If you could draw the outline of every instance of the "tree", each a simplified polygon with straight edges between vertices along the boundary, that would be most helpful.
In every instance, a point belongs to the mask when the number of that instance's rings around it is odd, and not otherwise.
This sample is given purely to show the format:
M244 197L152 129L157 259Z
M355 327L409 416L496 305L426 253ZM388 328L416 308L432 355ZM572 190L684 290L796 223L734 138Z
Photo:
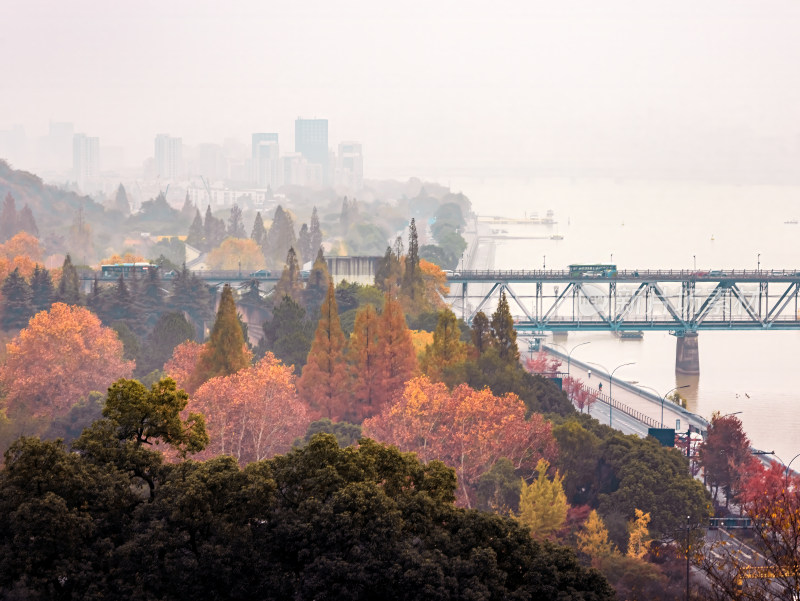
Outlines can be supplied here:
M488 318L481 310L473 318L471 328L471 340L478 353L481 354L487 350L492 344L493 339Z
M18 215L17 226L18 232L25 232L34 237L39 237L39 230L32 211L26 203Z
M309 242L311 253L317 252L322 247L323 233L321 229L316 206L314 206L312 212L309 228Z
M35 313L49 309L52 304L55 295L55 291L49 271L37 264L32 275L31 280L32 305Z
M246 238L246 234L242 217L242 210L235 201L230 212L227 232L228 236L235 238Z
M28 257L34 261L39 261L42 257L42 249L38 239L32 234L26 231L20 231L12 236L10 239L0 246L0 256L5 256L10 259L22 256Z
M285 366L270 352L255 365L241 370L232 375L212 378L200 387L193 396L190 407L206 415L211 442L207 449L199 458L204 459L221 454L233 455L240 464L266 459L289 450L295 438L303 434L311 421L309 412L297 396L291 367Z
M72 263L71 256L67 254L62 265L61 276L58 285L56 297L59 302L72 305L77 305L81 304L81 298L79 282L77 270Z
M164 365L164 373L176 381L177 385L185 389L190 382L192 375L196 370L200 357L203 352L205 347L201 344L193 340L188 340L177 345L173 350L171 357Z
M273 318L262 325L264 335L255 352L261 356L268 350L272 351L277 357L287 365L293 365L298 373L305 364L312 343L312 325L305 318L305 310L293 299L287 294L273 310Z
M302 286L300 280L300 267L294 249L290 247L287 254L286 259L280 280L276 285L274 295L275 302L281 302L284 296L289 296L298 303L302 303Z
M451 310L445 309L439 312L439 318L433 337L433 343L426 348L421 363L421 370L433 380L441 380L444 368L463 362L467 356L467 345L461 341L461 332L459 321Z
M342 421L334 422L327 418L323 418L310 423L303 438L295 440L293 447L300 447L308 445L313 437L318 434L323 433L331 434L335 437L338 444L342 448L356 445L362 437L361 427L359 425Z
M274 265L278 264L288 251L294 247L296 241L293 222L291 216L279 204L275 211L272 223L268 231L266 241L267 245L264 254L270 265Z
M604 557L613 553L614 549L613 544L609 541L608 532L603 521L596 510L592 510L583 526L577 534L577 545L579 550L594 559Z
M518 510L523 481L516 475L513 463L507 457L500 457L489 470L480 476L477 483L476 490L477 508L502 514L511 515Z
M84 308L55 303L48 312L40 312L31 319L27 327L7 345L6 361L0 370L0 379L5 387L7 405L12 412L25 411L34 416L54 417L65 414L74 403L94 390L105 390L113 380L132 375L133 363L123 360L123 346L111 329L103 327L96 316Z
M539 538L546 538L551 536L561 528L566 520L568 505L562 484L564 476L559 477L558 470L550 481L547 477L547 473L550 463L542 457L536 465L537 479L529 484L522 482L519 506L519 512L516 516L519 522L528 528L532 536Z
M190 197L188 189L185 198L184 203L181 209L181 214L187 222L191 221L194 215L197 210L196 206Z
M740 479L744 468L749 467L752 460L750 452L750 442L743 429L742 423L736 415L720 416L719 412L715 412L712 416L711 422L708 428L706 437L699 449L700 461L709 484L712 488L715 499L721 487L724 493L726 506L738 491Z
M161 315L146 339L144 352L137 363L137 373L145 375L155 370L163 369L165 364L173 354L175 348L182 343L194 340L195 336L195 330L182 313L170 312Z
M15 268L4 280L1 288L3 301L0 317L0 327L5 330L14 330L24 328L34 312L31 287L19 273L19 269Z
M5 242L14 236L17 231L17 214L15 200L9 191L4 200L2 208L0 211L0 243Z
M648 553L650 545L650 540L648 526L650 519L650 515L637 508L635 511L635 519L629 522L629 538L627 556L641 560Z
M505 292L501 292L499 302L496 311L492 314L491 325L494 344L498 351L501 359L515 363L519 362L519 352L516 340L516 332L514 328L514 321L511 315Z
M262 250L264 249L267 235L267 231L264 226L260 211L257 212L254 221L250 237Z
M308 226L307 224L303 223L298 233L296 248L303 262L310 260L312 256L315 256L315 251L321 251L321 248L317 248L316 250L312 250L310 236Z
M201 249L205 248L205 231L202 218L199 209L195 208L195 215L189 228L186 243L187 244L196 248Z
M327 293L330 278L324 256L320 247L310 271L304 292L304 299L305 305L310 315L316 315Z
M425 284L423 280L423 276L420 264L418 239L415 220L412 218L409 228L409 247L405 259L405 268L403 272L401 287L401 292L405 301L404 305L406 306L409 313L415 314L425 310L426 306Z
M231 270L243 269L249 271L261 268L265 265L265 260L260 247L253 240L245 238L236 238L228 237L220 245L209 252L207 259L207 263L210 269Z
M201 384L214 377L230 375L249 365L251 356L246 346L242 330L238 320L236 308L231 287L227 284L223 287L216 319L209 339L199 359L197 367L190 381L189 389L194 392Z
M424 460L439 459L456 470L459 485L458 498L460 503L469 507L475 502L475 486L480 476L487 471L502 457L508 458L523 477L532 475L540 458L553 458L557 451L550 424L539 415L534 415L526 421L524 404L515 395L495 396L488 390L477 391L465 385L458 386L451 393L443 383L433 383L424 375L408 381L401 395L376 416L365 421L363 425L365 434L404 450L415 452Z
M378 394L375 405L378 412L391 401L393 396L403 390L405 383L417 372L417 360L410 333L407 327L401 306L387 294L384 301L384 306L378 322L378 353L379 361L377 369L379 375Z
M298 383L298 391L314 412L329 419L342 418L347 412L346 402L348 397L347 382L347 369L344 359L345 338L340 325L333 283L329 282L327 295L321 307L321 313L309 354Z
M376 267L375 280L375 286L385 293L395 293L395 289L399 287L402 276L402 268L399 255L395 254L391 247L387 247L383 258L379 260Z
M383 397L380 391L381 371L380 373L379 318L373 305L367 304L357 310L354 327L348 343L347 354L347 360L350 371L350 383L351 401L344 419L360 424L364 419L374 416L380 409L378 403Z
M120 212L124 216L128 216L130 213L130 204L124 186L120 183L118 187L116 192L114 201L113 208Z

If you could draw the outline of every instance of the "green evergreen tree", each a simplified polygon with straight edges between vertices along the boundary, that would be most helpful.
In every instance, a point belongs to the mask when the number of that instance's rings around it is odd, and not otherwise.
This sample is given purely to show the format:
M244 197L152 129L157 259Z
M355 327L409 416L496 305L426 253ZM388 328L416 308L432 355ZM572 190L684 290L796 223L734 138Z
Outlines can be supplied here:
M517 363L519 360L519 351L516 340L516 332L514 328L514 323L506 296L505 292L501 292L500 299L496 311L492 314L491 326L494 344L499 354L500 358L510 363Z
M190 198L188 190L187 191L183 207L182 206L181 213L182 215L187 222L192 219L195 214L196 210L197 211L196 207Z
M31 279L32 305L35 313L45 310L49 310L55 296L55 291L49 271L37 264L34 269Z
M310 260L314 255L314 253L322 249L316 249L312 250L309 231L307 224L303 223L298 233L296 249L300 257L302 262Z
M195 390L204 382L214 377L230 375L248 366L251 358L246 350L244 336L238 319L232 289L227 283L223 288L215 322L209 339L200 357L194 374L191 379L191 389Z
M290 247L286 257L286 262L279 281L275 287L274 297L276 302L280 299L287 295L291 297L298 303L302 303L303 297L303 292L300 277L300 268L295 251Z
M34 216L30 207L26 204L18 214L17 231L24 231L35 237L39 238L39 231Z
M313 325L305 319L306 311L293 299L287 294L274 309L272 319L263 323L262 327L264 335L256 349L256 357L262 356L268 351L272 351L285 365L295 365L295 373L299 374L306 361L311 346L313 331Z
M158 269L151 269L139 284L136 303L140 311L143 321L149 328L155 323L166 308L165 303L166 292L163 287L163 282Z
M263 249L265 245L267 235L267 231L264 226L262 217L260 212L257 212L255 217L250 238L253 240Z
M130 213L130 204L124 186L120 183L116 192L113 208L117 210L124 216L128 216Z
M22 329L26 326L34 312L31 287L19 272L19 268L15 268L6 278L2 285L2 314L0 318L0 324L4 330Z
M188 232L188 233L185 243L202 251L205 247L205 231L202 218L199 209L195 209L195 215Z
M145 341L144 350L137 362L136 374L145 375L155 370L163 369L164 364L169 360L176 346L186 341L195 339L195 329L180 312L169 312L161 315Z
M269 265L279 265L281 260L289 250L293 248L296 242L293 222L291 216L279 204L275 211L272 223L267 234L267 247L264 253Z
M213 316L213 305L215 298L207 285L194 274L188 270L184 264L182 268L175 276L172 281L172 290L168 300L167 307L172 311L186 312L194 323L200 340L203 340L205 322Z
M2 208L0 211L0 243L7 241L17 233L17 219L18 219L14 197L8 192L4 200Z
M311 253L312 255L322 247L323 237L323 233L321 229L316 206L313 208L309 226L309 242Z
M471 328L471 340L473 345L480 354L484 353L493 343L492 335L489 320L484 312L480 310L473 318Z
M71 305L80 305L82 302L82 296L80 292L79 280L77 270L72 262L70 254L67 254L62 267L62 271L57 290L56 299L60 302Z
M327 293L330 277L328 273L326 262L321 247L318 252L312 268L310 271L304 294L305 307L312 318L316 316L323 301Z
M340 215L340 221L341 233L344 237L346 235L350 227L351 223L351 217L350 204L348 200L347 196L344 196L342 203Z
M391 246L387 246L385 255L377 262L374 285L384 293L388 292L391 293L399 284L402 272L402 267L400 263L399 256L393 250Z
M231 209L229 219L227 232L228 236L236 238L245 238L246 236L242 215L242 210L235 202Z

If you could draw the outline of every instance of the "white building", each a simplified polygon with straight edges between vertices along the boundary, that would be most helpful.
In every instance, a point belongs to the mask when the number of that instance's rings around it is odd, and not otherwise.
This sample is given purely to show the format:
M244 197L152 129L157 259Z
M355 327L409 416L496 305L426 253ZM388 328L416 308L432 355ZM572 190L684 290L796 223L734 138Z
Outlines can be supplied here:
M362 147L361 143L349 141L340 143L338 147L336 178L336 183L343 186L350 188L355 191L360 190L363 186L363 160Z
M183 175L182 139L173 137L168 134L158 134L155 139L155 158L156 176L161 179L168 180L173 180L177 179Z
M100 170L100 146L98 137L89 137L84 134L73 134L73 175L78 185L84 193L99 182Z

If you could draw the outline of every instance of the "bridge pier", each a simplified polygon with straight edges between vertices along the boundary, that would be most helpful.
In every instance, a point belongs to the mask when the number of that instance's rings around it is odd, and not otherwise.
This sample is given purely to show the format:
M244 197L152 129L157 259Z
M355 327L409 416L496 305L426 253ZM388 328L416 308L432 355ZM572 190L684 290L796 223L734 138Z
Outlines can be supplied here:
M696 375L700 373L699 357L698 332L686 332L676 337L676 357L675 370L677 374Z

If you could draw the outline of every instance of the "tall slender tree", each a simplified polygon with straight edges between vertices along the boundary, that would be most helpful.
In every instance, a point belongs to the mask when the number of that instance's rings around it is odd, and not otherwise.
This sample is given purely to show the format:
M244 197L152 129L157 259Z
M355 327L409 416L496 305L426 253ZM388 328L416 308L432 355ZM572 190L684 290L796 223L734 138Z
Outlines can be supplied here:
M218 376L230 375L249 365L251 357L246 347L243 332L238 320L236 308L231 287L227 284L223 287L216 319L209 339L201 355L196 369L190 381L190 387L192 391L211 378Z
M301 305L303 301L303 296L302 285L300 279L300 268L295 251L290 247L287 254L285 264L280 279L276 285L274 294L275 301L280 302L284 296L289 296Z
M124 186L120 183L118 187L116 192L114 201L113 208L117 210L124 216L128 216L130 213L130 204Z
M304 294L305 305L310 316L315 316L321 305L327 293L330 277L327 269L327 265L321 247L310 271Z
M500 358L510 363L517 363L519 360L519 351L516 340L516 332L514 328L514 322L505 293L501 292L500 299L496 311L492 314L491 326L494 344L498 351Z
M311 254L315 253L322 247L323 233L321 229L316 206L313 207L309 227L309 235Z
M421 369L432 380L440 380L444 369L452 365L463 362L467 357L467 345L461 341L461 332L458 319L453 312L445 308L439 315L436 328L434 332L432 344L428 345L422 359Z
M205 246L204 242L205 236L205 231L203 221L199 209L195 208L195 216L190 226L185 243L198 249L203 249Z
M380 364L379 341L379 318L375 307L371 304L367 304L357 310L353 332L348 342L347 353L347 359L350 372L350 389L352 398L344 417L345 421L353 423L358 423L377 414L379 410L378 402L381 398L379 390L381 373L379 371Z
M181 210L181 213L185 220L191 220L195 214L197 210L195 205L192 201L189 194L188 189L187 191L184 203Z
M256 242L261 248L263 253L267 235L267 231L264 226L262 217L260 212L257 212L254 221L251 233L250 238Z
M57 301L70 305L80 305L82 301L77 270L72 262L70 254L67 254L64 260L56 295Z
M313 333L313 326L305 318L306 310L288 295L283 297L281 301L274 309L272 319L263 323L262 327L264 335L256 349L257 356L263 356L270 349L285 365L294 365L297 373L304 366L310 349Z
M410 332L407 326L401 305L387 294L385 298L383 310L380 316L378 334L379 364L378 370L380 374L378 396L375 408L379 411L390 402L394 395L402 391L406 381L413 377L417 369L417 360Z
M37 264L31 277L32 304L34 312L38 312L44 310L48 310L52 304L55 296L55 291L49 271Z
M271 260L273 264L278 263L289 249L294 247L296 241L295 236L293 221L289 213L282 208L279 204L275 211L272 223L268 231L267 238L267 248L264 254L268 262Z
M234 203L231 209L229 219L227 232L229 237L240 238L245 238L246 236L242 215L242 211L238 204Z
M30 207L26 204L19 213L18 216L17 230L26 232L35 237L39 237L39 231L34 216Z
M479 354L484 353L492 344L492 333L489 321L484 311L480 311L473 317L471 329L471 340L473 345Z
M409 228L409 244L408 251L405 258L405 268L402 281L401 289L403 294L409 299L412 308L424 299L424 284L420 264L418 238L415 220L412 218Z
M20 273L18 266L7 276L2 285L2 313L0 317L0 326L5 330L20 329L25 327L34 312L32 302L32 294L30 285Z
M347 381L347 368L344 359L345 338L340 324L333 283L329 282L328 291L321 307L320 317L309 354L298 383L299 392L313 410L321 416L331 419L340 418L346 413L348 396Z
M9 191L4 200L2 208L0 211L0 243L7 241L17 232L17 220L16 201Z
M318 249L312 250L308 225L303 223L299 231L297 241L296 249L300 256L302 261L308 261L314 256Z

